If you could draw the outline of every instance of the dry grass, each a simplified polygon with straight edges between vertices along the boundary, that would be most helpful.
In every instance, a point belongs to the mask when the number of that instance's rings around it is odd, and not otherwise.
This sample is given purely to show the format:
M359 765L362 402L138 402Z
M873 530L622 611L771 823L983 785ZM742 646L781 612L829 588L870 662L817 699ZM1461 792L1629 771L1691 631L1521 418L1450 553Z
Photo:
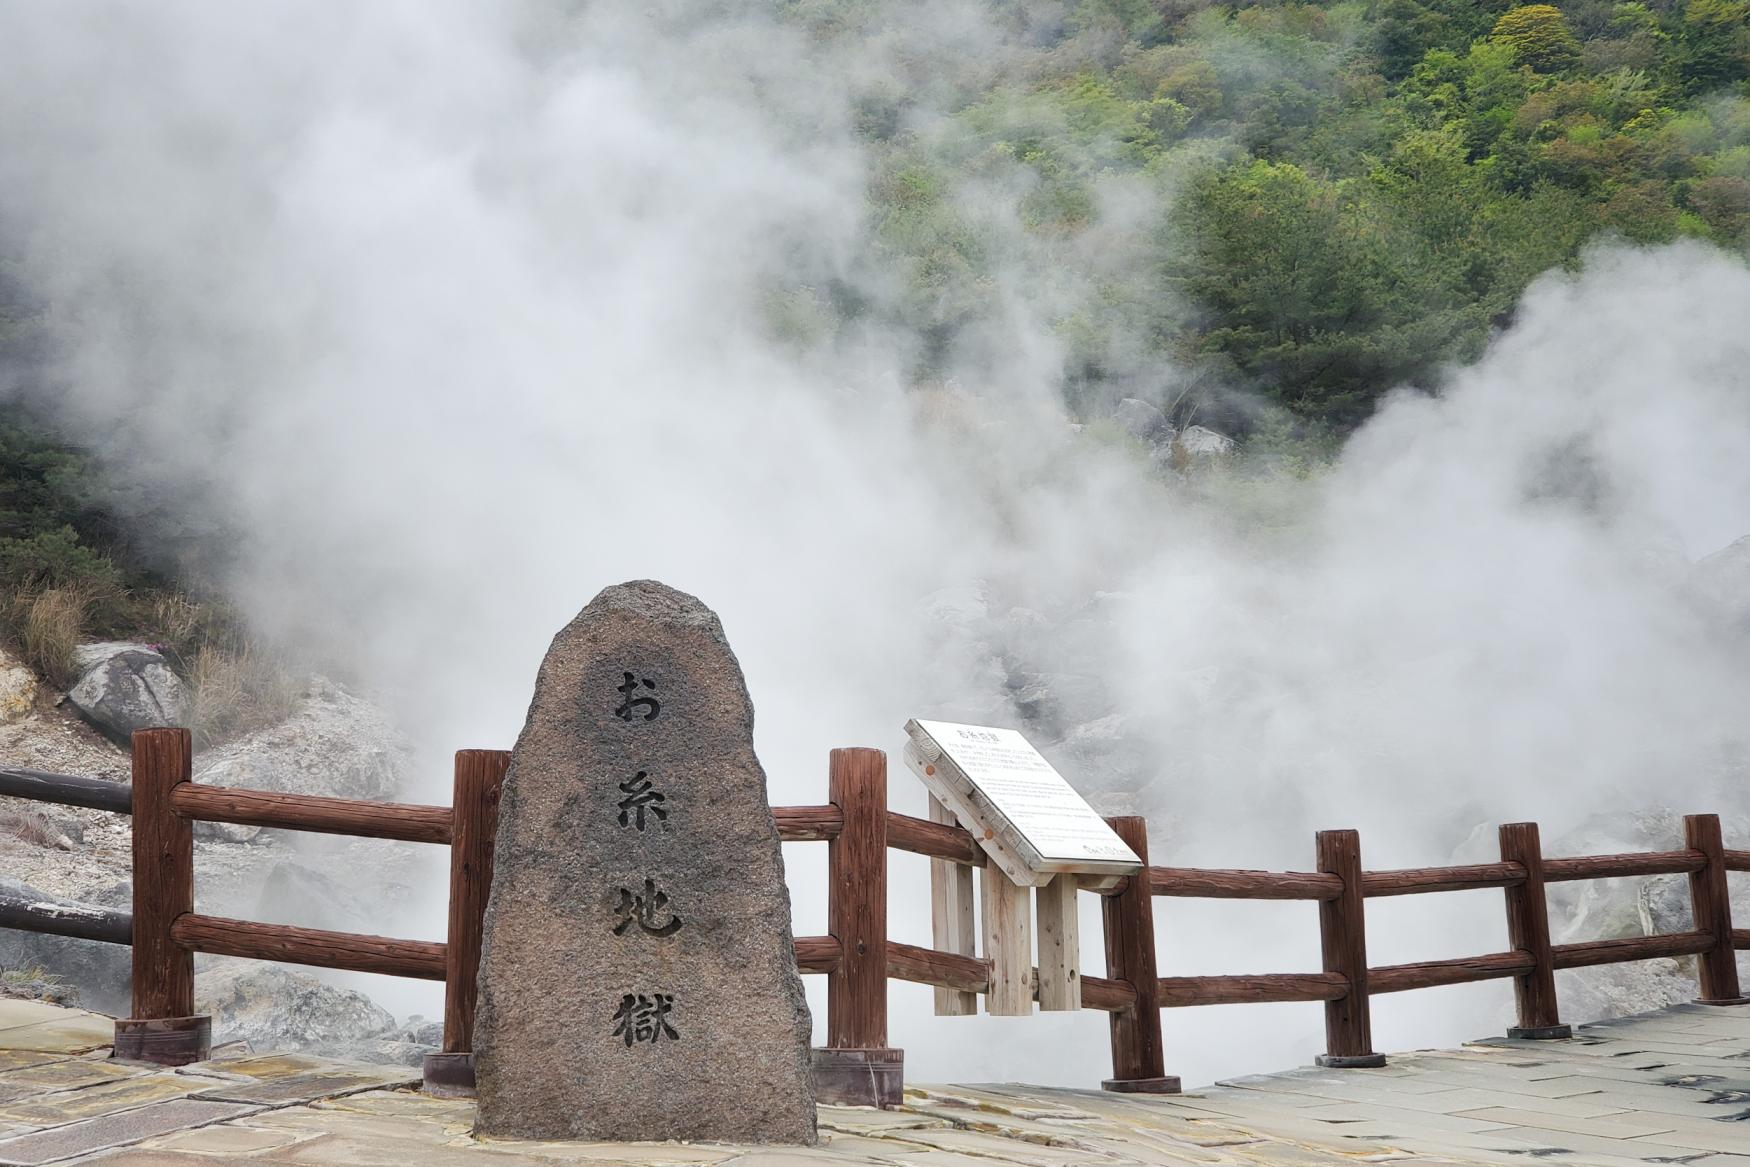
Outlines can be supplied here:
M153 630L154 641L180 653L203 639L202 633L210 617L205 607L181 591L156 593L152 596L145 617L145 624Z
M62 690L70 687L77 678L75 651L83 638L91 599L82 589L66 587L45 590L35 594L15 597L9 616L26 663L51 685Z
M102 637L138 639L159 647L192 692L192 727L202 749L281 721L293 712L303 689L293 668L253 646L243 624L224 603L193 598L179 591L137 592L119 599L83 585L17 592L0 600L0 636L47 685L65 691L79 679L74 657L80 644ZM123 613L119 618L104 615L113 606Z
M40 812L33 810L20 810L6 809L0 811L0 832L35 846L49 848L70 849L71 845L65 834Z
M204 644L189 661L188 678L193 694L193 728L198 745L204 748L282 721L294 711L301 689L288 671L248 647L233 652Z

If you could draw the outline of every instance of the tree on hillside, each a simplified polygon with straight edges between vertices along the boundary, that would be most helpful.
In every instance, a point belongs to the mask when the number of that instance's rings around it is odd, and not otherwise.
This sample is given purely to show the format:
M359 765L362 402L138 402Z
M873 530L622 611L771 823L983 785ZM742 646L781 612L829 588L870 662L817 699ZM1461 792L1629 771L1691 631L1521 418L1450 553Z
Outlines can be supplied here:
M1678 38L1677 67L1687 89L1693 93L1703 93L1750 79L1750 0L1688 0Z
M1454 294L1461 275L1437 262L1437 256L1363 183L1324 180L1291 164L1259 161L1235 166L1197 181L1180 206L1177 221L1187 246L1170 250L1169 281L1205 311L1187 340L1198 355L1223 357L1260 391L1283 402L1304 417L1346 427L1366 417L1380 388L1421 379L1471 329L1471 310Z
M1514 8L1503 14L1496 22L1491 33L1491 39L1509 48L1517 61L1541 73L1561 72L1577 64L1580 57L1580 47L1559 9L1546 3Z

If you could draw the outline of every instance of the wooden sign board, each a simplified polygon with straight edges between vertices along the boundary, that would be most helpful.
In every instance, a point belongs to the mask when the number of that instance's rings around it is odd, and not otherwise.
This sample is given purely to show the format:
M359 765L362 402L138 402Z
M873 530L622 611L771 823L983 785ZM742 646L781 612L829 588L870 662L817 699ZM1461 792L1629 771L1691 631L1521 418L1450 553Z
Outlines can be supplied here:
M1141 860L1111 829L1088 802L1016 730L933 721L908 721L906 762L935 797L976 837L991 859L1016 885L1041 887L1063 872L1126 876L1141 870Z

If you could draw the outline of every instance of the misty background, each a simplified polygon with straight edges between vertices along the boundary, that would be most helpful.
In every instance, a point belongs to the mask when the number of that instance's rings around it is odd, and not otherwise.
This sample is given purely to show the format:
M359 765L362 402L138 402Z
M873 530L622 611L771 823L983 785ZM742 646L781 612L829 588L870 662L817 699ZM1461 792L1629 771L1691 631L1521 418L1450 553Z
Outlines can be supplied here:
M0 168L7 277L29 286L45 336L39 361L5 388L94 452L145 554L226 596L261 638L353 683L391 711L420 752L415 801L447 802L451 751L512 744L546 643L602 585L649 576L696 594L718 611L746 672L773 804L820 803L833 746L899 747L910 716L1020 726L1107 813L1147 813L1155 863L1308 868L1315 829L1357 827L1370 868L1442 863L1501 821L1539 820L1547 840L1613 811L1750 811L1748 588L1716 585L1750 526L1750 275L1742 257L1695 238L1654 246L1606 236L1534 282L1478 345L1406 380L1342 444L1328 434L1270 444L1296 417L1235 369L1162 352L1137 300L1182 295L1142 246L1228 141L1188 136L1141 168L1091 168L1075 231L1041 229L1038 170L967 135L965 106L1103 45L1097 22L1043 44L1040 26L1075 5L887 2L873 15L748 2L695 5L5 5L0 54ZM892 1035L916 1080L1015 1078L1086 1085L1105 1075L1106 1025L1100 1015L933 1019L926 987L895 985ZM1164 974L1316 968L1316 916L1307 906L1164 902L1157 907ZM1168 1069L1190 1082L1308 1060L1323 1038L1316 1005L1167 1012ZM916 178L890 164L893 141L961 168L932 195L978 240L977 309L953 306L967 284L892 246L895 200L871 213L870 185ZM1498 897L1370 905L1375 964L1504 948ZM1436 1045L1500 1028L1511 990L1503 982L1380 1001L1377 1048ZM1111 419L1121 398L1255 437L1230 458L1167 459ZM892 934L928 943L926 864L895 854ZM823 847L787 848L799 934L824 931ZM427 906L384 932L438 936L446 883L435 856ZM368 991L398 1009L433 1009L425 987L371 979ZM889 769L894 808L922 814L924 794L897 763ZM1307 67L1261 55L1246 60L1255 86ZM1088 967L1099 968L1097 912L1084 896ZM987 97L987 124L1034 115Z

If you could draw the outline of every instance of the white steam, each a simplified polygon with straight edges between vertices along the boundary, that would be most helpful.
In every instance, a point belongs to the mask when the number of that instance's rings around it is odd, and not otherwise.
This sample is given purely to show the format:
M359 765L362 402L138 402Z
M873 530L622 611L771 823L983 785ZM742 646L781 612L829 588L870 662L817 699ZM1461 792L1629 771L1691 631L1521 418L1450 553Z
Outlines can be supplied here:
M1440 399L1397 397L1351 443L1335 471L1300 483L1211 470L1184 482L1118 444L1075 433L1057 401L1064 352L1052 322L1097 304L1015 217L1023 176L987 170L963 192L989 233L1003 312L949 356L957 389L909 384L924 337L867 323L813 345L773 336L772 303L837 281L879 304L900 296L893 268L873 261L864 197L871 170L848 94L1004 66L1004 39L973 4L898 5L888 27L830 47L750 10L599 4L567 16L466 4L8 5L0 62L0 196L6 243L61 343L52 406L137 490L142 509L180 517L173 548L233 594L265 633L342 666L393 706L425 753L426 798L443 800L449 750L511 743L548 637L605 583L656 576L717 608L749 677L774 803L820 802L831 746L898 746L907 716L1015 717L1011 671L1093 680L1106 720L1050 747L1088 789L1134 787L1076 762L1123 755L1162 862L1305 866L1315 828L1359 826L1370 867L1440 862L1478 823L1536 818L1553 834L1591 810L1661 802L1692 811L1742 806L1748 658L1684 584L1689 564L1750 531L1750 271L1700 247L1593 253L1582 273L1539 282L1513 328ZM1010 1021L932 1019L926 990L896 988L894 1034L917 1080L1004 1077L1086 1084L1103 1076L1105 1025L1096 1014ZM1163 963L1174 971L1305 970L1317 962L1311 908L1214 910L1162 903ZM1305 1059L1318 1045L1316 1006L1169 1017L1169 1069L1191 1080ZM1372 937L1379 962L1503 947L1494 901L1476 913L1380 915ZM1135 260L1123 240L1160 217L1158 188L1114 179L1072 259L1110 279ZM1386 1023L1380 1046L1449 1040L1498 1023L1499 987L1461 1016ZM895 935L928 941L922 864L896 858ZM817 853L790 849L799 932L822 930ZM895 763L894 804L917 811L923 796Z

